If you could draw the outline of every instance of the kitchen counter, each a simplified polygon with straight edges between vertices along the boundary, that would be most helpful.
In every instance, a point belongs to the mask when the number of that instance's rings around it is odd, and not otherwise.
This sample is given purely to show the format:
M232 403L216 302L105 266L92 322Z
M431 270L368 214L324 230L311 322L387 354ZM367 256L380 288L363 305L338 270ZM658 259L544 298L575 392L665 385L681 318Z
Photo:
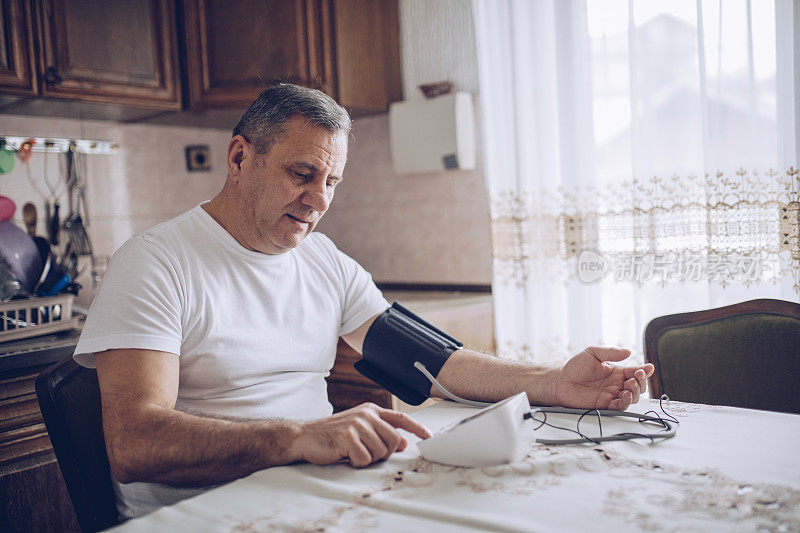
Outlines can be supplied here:
M72 330L46 335L7 342L0 342L0 372L5 372L30 367L54 363L72 354L80 336L80 330Z
M482 351L493 352L495 348L493 325L493 305L492 294L487 292L425 291L382 291L389 304L397 301L432 324L461 341L467 347Z
M491 303L492 299L492 294L488 292L433 291L397 290L387 290L382 292L386 299L391 302L398 301L407 307L411 308L412 306L420 310L472 304L475 303Z
M80 335L79 331L73 330L30 338L0 343L0 495L0 531L48 531L77 532L79 528L39 409L34 383L38 374L50 365L71 355Z

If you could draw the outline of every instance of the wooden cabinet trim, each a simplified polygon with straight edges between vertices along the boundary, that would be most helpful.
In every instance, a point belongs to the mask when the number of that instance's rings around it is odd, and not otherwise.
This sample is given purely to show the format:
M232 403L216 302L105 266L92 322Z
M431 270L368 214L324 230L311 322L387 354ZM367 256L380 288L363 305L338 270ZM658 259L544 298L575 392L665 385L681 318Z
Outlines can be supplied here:
M320 53L321 55L319 63L321 70L319 74L323 81L324 91L338 102L339 96L336 57L336 49L334 25L335 23L333 0L322 0L319 19L321 40L320 45Z
M390 102L403 99L400 77L399 37L399 15L397 0L330 0L332 12L331 32L334 40L333 44L335 67L338 78L337 95L340 104L358 114L387 111Z
M48 435L43 421L38 423L25 426L6 431L0 432L0 447L7 445L7 444L21 441L42 435Z
M194 110L227 107L248 106L262 90L262 86L244 85L236 87L214 87L212 78L213 66L210 61L211 53L209 39L209 29L207 25L206 0L183 0L183 23L186 48L186 75L187 92L189 97L188 108ZM321 60L319 14L319 0L291 0L295 5L295 21L297 32L298 64L297 69L299 78L285 80L295 83L311 86L321 86L325 83L321 78L321 67L317 66ZM264 85L274 80L265 78Z
M0 69L0 85L3 93L30 96L34 96L38 94L36 79L33 15L34 5L23 0L6 0L0 6L3 10L2 16L5 20L7 36L0 35L0 38L6 37L7 44L10 48L9 53L10 69Z
M138 27L148 19L147 29L136 32L147 45L134 48L112 47L102 56L94 56L90 22L80 26L77 17L91 18L91 7L75 16L75 9L69 11L69 0L7 0L2 4L16 23L8 26L12 35L15 72L0 69L0 95L46 96L30 105L16 98L6 112L12 112L17 103L33 114L51 114L55 106L57 116L88 116L98 118L141 121L151 109L154 117L161 111L240 109L248 106L263 88L253 80L261 73L264 83L279 79L322 89L356 116L386 111L390 102L401 99L397 0L287 0L275 0L277 21L266 39L256 31L238 49L236 42L226 42L221 50L215 47L209 32L237 39L235 22L218 22L213 28L205 12L212 0L148 0L124 5L126 13L141 17ZM264 40L259 60L240 59L251 68L240 69L238 63L223 63L226 56L258 49L259 39ZM159 114L175 118L163 123L192 124L192 118L206 114ZM96 24L123 25L121 16L103 14L94 18ZM152 9L146 20L144 11L129 11L136 4ZM214 64L221 64L223 69L215 79ZM138 39L122 34L124 44ZM77 42L71 38L70 27L76 28Z
M61 0L42 0L43 7L39 22L42 49L39 55L39 70L41 74L40 89L41 95L92 102L108 103L174 110L181 110L180 81L177 50L175 9L173 3L168 0L151 0L154 41L152 45L153 63L156 67L152 80L131 78L122 71L116 72L110 69L98 71L73 65L70 59L66 38L66 31L57 31L56 22L64 20L66 16ZM60 78L59 83L48 83L45 75L51 66Z
M0 379L0 405L5 400L19 396L35 394L35 388L34 383L37 373L28 373L22 375Z

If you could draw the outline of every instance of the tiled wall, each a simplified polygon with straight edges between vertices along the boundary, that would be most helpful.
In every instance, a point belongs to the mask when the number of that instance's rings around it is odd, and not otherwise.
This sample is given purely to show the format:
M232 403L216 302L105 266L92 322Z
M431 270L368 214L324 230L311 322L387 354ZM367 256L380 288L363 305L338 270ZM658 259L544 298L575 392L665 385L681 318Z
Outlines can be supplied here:
M97 254L111 254L133 234L174 216L215 195L222 187L225 178L224 161L230 134L228 130L144 125L126 125L109 122L7 115L0 115L0 135L76 138L116 141L121 145L120 153L111 156L101 155L87 156L87 195L90 225L87 230ZM16 223L22 228L22 207L28 200L36 204L39 216L38 233L45 236L44 201L29 184L24 165L19 160L11 174L0 175L0 194L11 197L17 204ZM206 172L187 172L185 165L184 147L191 144L209 144L212 171ZM30 165L31 176L43 191L48 191L43 181L44 153L34 153ZM52 153L47 160L48 174L53 182L63 180L58 171L58 157ZM80 263L87 268L79 281L87 288L92 285L87 276L89 268L85 260ZM61 221L68 215L66 195L61 194ZM87 290L81 294L81 302L92 294Z
M330 236L342 250L358 260L378 281L393 282L445 283L491 283L491 260L488 204L481 171L453 171L416 175L397 175L392 168L387 115L356 119L354 123L348 160L342 184L338 188L331 208L320 223L319 230Z
M387 115L356 119L344 181L337 193L333 208L321 223L320 228L331 236L343 250L359 260L380 282L471 283L487 284L491 282L491 247L488 202L480 161L475 171L452 171L420 175L397 175L392 170ZM470 0L449 0L445 2L432 2L428 0L401 0L399 5L403 86L405 100L422 99L418 84L448 80L454 83L455 89L476 94L478 90L477 62Z

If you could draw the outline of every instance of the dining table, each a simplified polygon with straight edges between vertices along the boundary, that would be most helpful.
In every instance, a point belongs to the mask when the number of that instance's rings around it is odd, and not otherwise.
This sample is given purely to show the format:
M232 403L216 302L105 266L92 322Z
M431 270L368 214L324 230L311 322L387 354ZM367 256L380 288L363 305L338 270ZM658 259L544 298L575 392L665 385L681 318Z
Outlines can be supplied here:
M365 468L353 468L345 463L323 466L300 464L268 468L118 526L121 532L271 532L461 532L484 531L533 532L593 531L702 532L800 532L800 415L644 398L628 410L674 417L678 422L674 438L559 445L536 443L537 439L574 437L572 432L536 423L526 426L522 458L509 464L476 468L450 466L423 459L416 445L418 438L405 432L408 448ZM410 413L413 418L435 432L477 412L478 408L443 401ZM603 435L625 432L658 433L659 427L631 418L602 418ZM575 429L579 416L568 414L549 414L546 422L560 428ZM600 435L597 417L585 416L580 421L580 432L591 437Z

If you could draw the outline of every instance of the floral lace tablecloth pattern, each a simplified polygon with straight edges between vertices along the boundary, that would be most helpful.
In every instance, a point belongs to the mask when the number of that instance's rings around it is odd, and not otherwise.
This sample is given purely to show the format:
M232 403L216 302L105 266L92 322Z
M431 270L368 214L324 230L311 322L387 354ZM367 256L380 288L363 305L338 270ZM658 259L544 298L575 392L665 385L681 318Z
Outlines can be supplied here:
M325 467L304 464L268 469L120 526L121 531L216 531L237 532L298 531L354 532L365 531L437 531L647 531L660 532L753 531L800 532L800 415L665 401L664 407L681 421L676 438L650 445L648 441L615 442L598 445L548 446L535 443L533 437L545 435L541 429L532 434L529 450L520 462L499 467L467 469L426 462L413 444L387 461L359 470L342 464ZM412 414L433 431L476 410L444 401ZM630 430L636 421L608 420L602 425L605 433ZM550 415L548 422L574 428L576 417ZM631 409L639 413L658 408L658 401L645 399ZM583 419L581 430L589 433L594 423ZM549 438L561 436L557 430L547 429Z

